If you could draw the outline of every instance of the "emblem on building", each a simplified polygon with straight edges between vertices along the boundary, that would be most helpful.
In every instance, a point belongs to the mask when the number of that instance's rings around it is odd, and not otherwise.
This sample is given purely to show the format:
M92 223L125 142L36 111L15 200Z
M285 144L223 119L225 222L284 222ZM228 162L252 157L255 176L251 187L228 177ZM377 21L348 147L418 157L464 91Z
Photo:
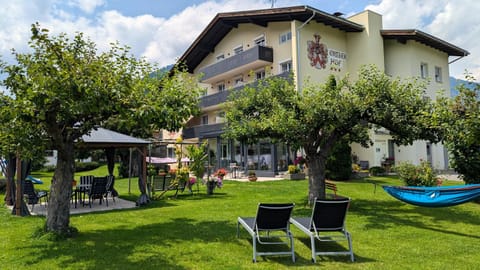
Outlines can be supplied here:
M328 51L327 47L324 43L320 43L321 38L319 34L314 34L315 41L309 40L311 41L307 41L307 47L308 57L310 61L311 66L312 66L318 69L325 69L328 59Z

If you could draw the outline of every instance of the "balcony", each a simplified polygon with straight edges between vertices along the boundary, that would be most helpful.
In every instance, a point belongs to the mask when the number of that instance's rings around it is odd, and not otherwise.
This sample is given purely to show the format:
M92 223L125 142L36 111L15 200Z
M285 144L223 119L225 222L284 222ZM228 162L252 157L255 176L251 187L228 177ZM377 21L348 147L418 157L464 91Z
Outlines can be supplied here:
M200 97L200 108L204 108L221 104L227 101L228 97L232 92L242 90L245 86L246 85L242 85L231 89L227 91L224 91L205 96ZM290 74L289 72L285 72L274 76L281 77L287 79L289 78ZM247 85L254 87L258 84L258 80Z
M273 63L273 49L268 47L260 46L256 46L243 52L225 59L219 62L203 68L198 71L203 74L202 82L207 83L215 83L223 78L232 77L240 73L247 72L265 66L266 64Z
M216 137L223 133L223 128L225 125L225 123L215 123L217 124L201 125L188 128L184 128L182 136L184 139L199 138Z

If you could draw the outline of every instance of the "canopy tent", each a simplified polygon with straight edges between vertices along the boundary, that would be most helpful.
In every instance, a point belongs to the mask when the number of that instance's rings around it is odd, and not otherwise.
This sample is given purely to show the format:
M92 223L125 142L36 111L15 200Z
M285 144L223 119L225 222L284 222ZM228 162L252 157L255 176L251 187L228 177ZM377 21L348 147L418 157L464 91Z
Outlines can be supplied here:
M175 163L178 161L174 158L166 157L146 157L146 162L152 164L170 164ZM181 162L189 162L190 160L190 159L185 157L181 159Z
M146 174L147 171L146 166L147 148L150 142L142 139L137 138L110 130L98 127L99 128L93 129L89 135L85 135L77 142L76 147L80 148L95 149L105 149L107 158L108 170L109 174L113 174L114 164L114 156L116 148L136 148L141 153L138 161L141 172L139 175L139 188L141 192L141 196L137 201L137 205L145 205L149 200L147 195Z
M440 187L426 187L404 186L383 186L383 189L392 196L397 199L410 204L426 207L444 207L458 205L472 200L480 196L480 184L475 184L471 185L444 186Z

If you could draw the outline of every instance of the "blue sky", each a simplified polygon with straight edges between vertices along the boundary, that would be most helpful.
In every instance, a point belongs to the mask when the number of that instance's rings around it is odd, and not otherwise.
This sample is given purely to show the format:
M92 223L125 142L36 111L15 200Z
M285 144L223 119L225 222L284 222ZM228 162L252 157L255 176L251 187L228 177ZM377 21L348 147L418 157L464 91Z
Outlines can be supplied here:
M143 0L0 0L0 55L5 62L13 61L10 51L13 47L18 51L23 52L28 50L27 44L30 34L30 25L36 21L55 34L63 32L69 34L82 31L95 42L100 50L108 48L110 42L118 41L122 44L130 46L135 55L164 66L175 62L217 13L253 9L271 8L272 2L265 0ZM431 34L469 51L470 55L450 65L450 74L458 78L464 78L463 74L466 69L479 80L480 76L480 20L478 15L480 11L480 0L377 0L373 1L363 0L319 0L315 1L287 0L275 0L274 7L281 7L299 5L307 5L329 13L340 11L347 16L369 9L383 15L383 25L385 29L418 29Z

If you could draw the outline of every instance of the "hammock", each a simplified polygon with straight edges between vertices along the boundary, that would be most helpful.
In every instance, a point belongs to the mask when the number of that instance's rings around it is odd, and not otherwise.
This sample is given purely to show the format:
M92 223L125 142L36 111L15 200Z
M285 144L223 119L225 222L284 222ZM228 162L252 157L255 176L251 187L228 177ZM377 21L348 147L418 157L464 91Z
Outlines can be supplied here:
M462 185L454 186L432 187L398 186L383 186L384 190L397 199L410 204L427 207L446 207L461 204L472 200L480 196L480 184L474 184L472 185Z

